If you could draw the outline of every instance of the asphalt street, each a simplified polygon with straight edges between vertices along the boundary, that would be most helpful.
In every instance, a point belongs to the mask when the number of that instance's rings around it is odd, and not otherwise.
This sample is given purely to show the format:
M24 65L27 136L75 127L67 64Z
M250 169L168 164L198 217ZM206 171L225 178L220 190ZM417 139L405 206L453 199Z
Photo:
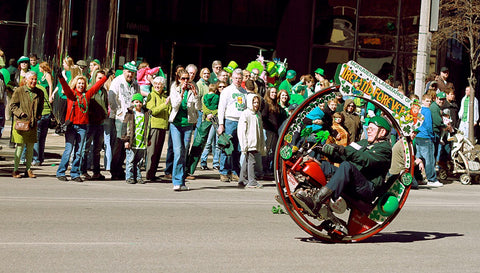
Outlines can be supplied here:
M47 139L47 159L44 165L33 169L38 178L12 179L13 149L9 149L5 136L0 141L0 155L8 157L6 161L0 161L0 272L479 272L480 232L480 185L465 186L451 178L443 188L422 188L411 192L406 204L395 220L380 233L364 241L346 244L331 244L315 240L296 226L287 214L272 214L271 208L278 204L273 200L277 190L273 181L260 181L266 186L262 189L246 190L237 188L235 183L221 183L217 171L196 171L197 179L189 182L190 192L173 192L171 183L127 184L123 181L87 181L83 183L61 182L55 179L55 172L64 144L64 137L49 135Z

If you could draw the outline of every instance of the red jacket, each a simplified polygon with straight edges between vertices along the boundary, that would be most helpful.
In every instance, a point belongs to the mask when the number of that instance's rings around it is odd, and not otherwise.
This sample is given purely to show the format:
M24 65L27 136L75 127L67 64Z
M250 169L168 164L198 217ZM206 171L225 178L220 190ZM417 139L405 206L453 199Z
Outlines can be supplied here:
M70 120L73 124L80 125L84 125L89 124L88 111L88 106L90 102L91 97L100 89L107 79L105 76L97 82L89 89L83 94L75 89L72 92L72 90L63 77L60 77L59 80L62 86L64 92L67 97L67 111L66 115L65 120ZM79 104L79 103L85 105L82 109ZM72 114L72 109L75 111Z

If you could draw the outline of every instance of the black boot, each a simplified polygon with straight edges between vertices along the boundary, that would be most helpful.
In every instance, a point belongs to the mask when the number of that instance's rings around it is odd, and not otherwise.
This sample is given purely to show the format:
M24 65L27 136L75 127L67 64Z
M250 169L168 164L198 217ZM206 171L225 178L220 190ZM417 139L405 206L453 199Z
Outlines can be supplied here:
M313 217L317 216L320 209L323 203L325 203L331 195L333 191L326 187L323 187L319 189L300 189L296 190L292 197L297 201L298 205L307 211L309 215L313 216Z

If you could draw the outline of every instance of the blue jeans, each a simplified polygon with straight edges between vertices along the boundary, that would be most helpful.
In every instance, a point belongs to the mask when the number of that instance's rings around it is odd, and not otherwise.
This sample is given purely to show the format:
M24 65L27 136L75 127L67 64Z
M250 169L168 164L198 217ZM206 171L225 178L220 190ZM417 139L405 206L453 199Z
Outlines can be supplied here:
M115 128L113 119L107 118L104 122L103 126L104 132L104 151L105 149L104 161L105 171L110 171L111 167L110 169L112 158L112 153L113 141L116 137L116 128Z
M165 175L169 174L171 175L172 173L174 157L173 146L172 141L171 130L168 135L168 144L167 148L166 165L164 171Z
M224 151L221 152L220 159L220 174L224 175L228 175L229 172L239 175L240 171L240 155L239 142L237 132L238 121L228 120L230 119L225 119L225 123L224 125L225 129L224 133L232 135L232 139L231 139L234 149L231 155L227 156Z
M336 199L344 192L353 197L358 197L368 202L374 199L375 195L375 188L373 183L366 179L364 175L349 161L344 161L337 167L327 161L322 161L321 168L325 175L325 176L332 175L326 186L328 189L332 190L334 199Z
M207 166L207 160L209 152L212 151L213 157L213 166L219 166L220 149L216 145L218 137L216 133L216 130L213 125L210 129L206 144L201 156L201 163L200 161L201 166Z
M140 166L138 164L140 160L144 157L145 153L145 149L126 149L126 166L125 175L126 180L131 179L138 181L142 178Z
M73 152L74 156L73 155L72 167L70 173L72 179L80 176L80 165L83 152L82 148L83 148L85 140L87 125L70 125L65 134L65 149L63 154L58 168L56 174L57 177L64 176L67 169L71 153Z
M91 162L93 166L93 174L100 174L100 152L102 148L104 135L104 129L102 124L98 125L89 124L87 127L86 141L85 141L83 157L82 156L81 171L82 173L86 173ZM92 155L90 160L89 154Z
M46 138L48 133L48 128L50 121L50 114L46 114L48 115L43 115L39 121L38 119L37 126L37 141L34 145L33 163L34 162L44 163L44 154Z
M417 158L421 158L424 162L425 170L427 178L428 181L432 182L437 181L435 168L434 145L433 141L430 139L416 137L415 139L416 151L416 156Z
M170 125L170 132L172 141L174 158L173 162L172 177L172 181L173 185L180 185L180 186L185 184L186 156L186 152L190 145L190 142L193 130L193 126L187 126L183 127L181 126L177 126L172 123Z

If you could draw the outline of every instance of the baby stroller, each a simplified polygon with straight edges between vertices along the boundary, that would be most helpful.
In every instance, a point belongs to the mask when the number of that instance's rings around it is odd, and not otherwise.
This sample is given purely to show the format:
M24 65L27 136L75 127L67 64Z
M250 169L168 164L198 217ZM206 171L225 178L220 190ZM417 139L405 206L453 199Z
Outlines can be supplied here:
M449 177L449 173L455 175L460 174L460 182L465 185L468 185L472 183L472 176L475 176L475 180L477 183L480 182L480 151L476 150L474 146L470 140L464 136L462 132L457 130L456 133L447 139L451 142L451 161L447 165L447 167L439 170L439 178L443 180Z

